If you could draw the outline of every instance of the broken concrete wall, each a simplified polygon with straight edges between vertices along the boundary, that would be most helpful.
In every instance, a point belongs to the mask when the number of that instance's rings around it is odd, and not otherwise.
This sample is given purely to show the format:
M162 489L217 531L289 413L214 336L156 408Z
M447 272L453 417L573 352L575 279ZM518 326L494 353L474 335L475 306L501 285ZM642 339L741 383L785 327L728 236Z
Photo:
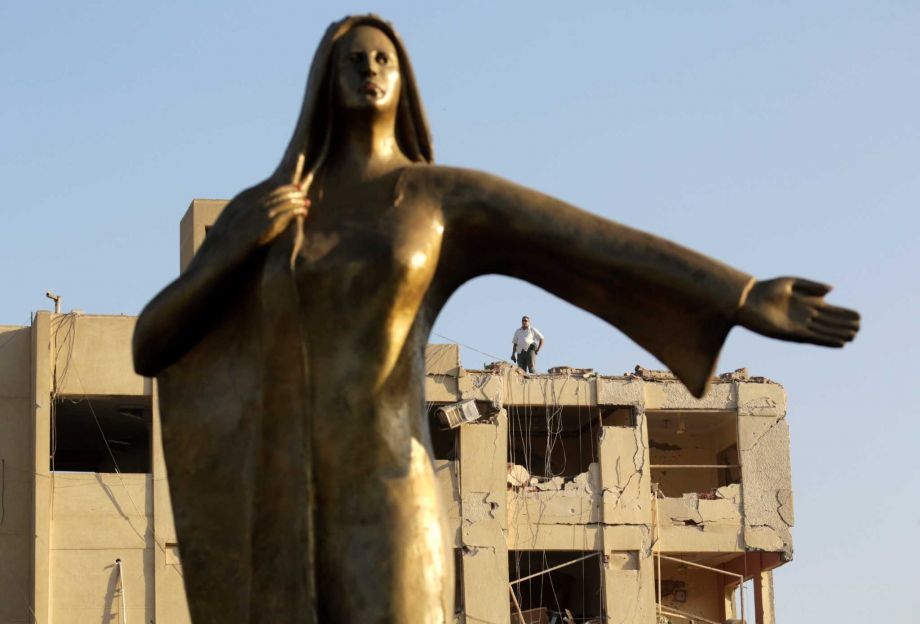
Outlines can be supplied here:
M725 552L742 551L744 547L741 517L741 485L733 484L715 490L712 499L702 498L697 494L687 494L677 498L658 498L658 520L660 524L662 548L669 551L690 552Z
M739 450L743 487L744 537L747 548L776 552L782 551L791 557L792 549L791 528L794 523L789 446L789 431L786 419L786 397L782 386L771 382L738 382L739 412Z
M600 522L600 512L601 490L598 464L592 464L588 471L569 479L561 477L546 478L530 477L525 484L518 486L509 484L508 499L509 521L514 524L549 525L580 525ZM527 472L522 466L513 466L516 471Z
M603 491L603 520L606 525L625 524L648 524L650 517L650 505L651 497L648 447L645 436L645 428L641 426L634 427L603 427L599 442L601 484Z

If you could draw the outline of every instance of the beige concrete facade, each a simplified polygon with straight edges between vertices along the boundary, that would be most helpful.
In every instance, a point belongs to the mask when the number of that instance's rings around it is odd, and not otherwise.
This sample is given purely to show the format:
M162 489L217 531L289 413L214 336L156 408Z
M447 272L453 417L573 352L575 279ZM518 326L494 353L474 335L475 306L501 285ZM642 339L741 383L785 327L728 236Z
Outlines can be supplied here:
M656 622L659 591L667 614L692 613L701 621L723 622L735 614L729 597L739 578L691 565L698 564L745 576L756 596L762 622L772 622L772 569L791 558L792 508L785 395L780 385L738 373L717 378L708 397L696 401L670 375L648 371L616 378L570 369L530 377L503 363L488 370L464 370L455 344L428 346L426 392L431 414L435 466L442 486L456 551L458 619L467 622L518 622L515 601L530 614L569 610L581 621L624 623ZM134 318L39 312L30 327L0 327L0 455L3 471L3 511L0 531L0 624L34 622L189 622L159 434L159 413L152 382L133 374L129 355ZM483 419L441 431L433 417L436 407L474 398Z
M152 382L134 374L129 349L135 318L39 312L30 327L0 328L0 459L2 463L2 510L0 526L0 624L16 623L189 622L163 461L159 445L159 424Z

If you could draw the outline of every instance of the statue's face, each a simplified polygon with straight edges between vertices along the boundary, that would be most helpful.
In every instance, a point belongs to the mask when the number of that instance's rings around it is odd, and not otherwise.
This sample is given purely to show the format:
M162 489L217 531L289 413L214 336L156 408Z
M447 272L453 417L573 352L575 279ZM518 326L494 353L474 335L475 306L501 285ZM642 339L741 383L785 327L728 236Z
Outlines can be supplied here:
M401 87L401 79L396 49L392 41L380 30L371 26L358 26L346 34L337 44L336 65L336 98L339 105L353 110L372 109L380 111L395 110L398 103Z

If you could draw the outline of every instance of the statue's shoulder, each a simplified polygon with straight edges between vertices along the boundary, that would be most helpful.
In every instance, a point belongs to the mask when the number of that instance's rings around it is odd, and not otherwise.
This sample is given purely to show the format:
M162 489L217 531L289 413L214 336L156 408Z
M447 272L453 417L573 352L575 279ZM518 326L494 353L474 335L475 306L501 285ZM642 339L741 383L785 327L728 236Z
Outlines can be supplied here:
M416 163L405 167L401 170L397 188L397 195L422 194L440 201L445 207L464 203L474 196L481 194L484 190L494 186L499 179L485 172L465 168L441 165Z

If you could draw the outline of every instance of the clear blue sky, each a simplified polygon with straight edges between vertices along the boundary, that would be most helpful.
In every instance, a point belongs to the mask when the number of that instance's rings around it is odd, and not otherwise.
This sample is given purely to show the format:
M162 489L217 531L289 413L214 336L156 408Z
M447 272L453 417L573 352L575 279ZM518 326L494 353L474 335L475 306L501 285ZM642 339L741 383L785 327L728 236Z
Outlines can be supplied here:
M178 272L178 221L193 197L228 198L272 171L292 131L312 53L327 24L345 13L374 10L395 23L410 50L430 117L439 162L489 170L622 222L671 238L764 278L793 273L835 284L831 301L861 310L865 329L843 352L771 342L738 329L732 333L719 369L743 367L783 382L789 394L796 515L795 561L776 573L778 613L783 624L821 622L916 622L915 593L920 524L917 332L920 169L920 5L913 2L485 2L381 2L374 6L311 2L7 2L0 3L0 188L2 192L0 324L27 324L30 312L50 306L42 293L51 288L63 296L64 309L133 314ZM454 295L434 331L489 353L507 358L512 332L523 312L548 336L540 367L569 363L613 374L657 363L604 323L522 282L492 276L474 281ZM464 364L475 368L489 357L464 349Z

